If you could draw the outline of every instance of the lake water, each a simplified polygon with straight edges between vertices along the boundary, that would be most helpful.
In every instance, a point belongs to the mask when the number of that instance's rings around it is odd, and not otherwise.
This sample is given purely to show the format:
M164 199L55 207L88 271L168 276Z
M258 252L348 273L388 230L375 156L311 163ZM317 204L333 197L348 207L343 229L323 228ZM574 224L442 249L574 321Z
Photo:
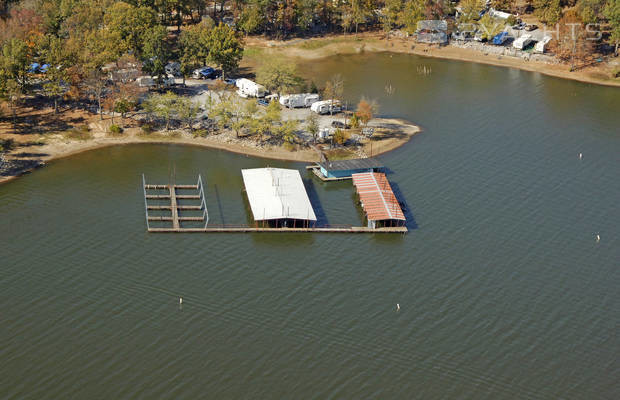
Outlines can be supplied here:
M207 179L209 212L214 223L247 223L240 169L270 165L303 169L303 165L248 157L192 147L152 145L107 148L64 159L0 187L0 394L2 399L137 399L326 398L615 399L620 397L620 91L510 69L400 55L379 54L336 57L316 63L308 74L320 83L336 71L345 75L348 100L355 103L362 94L380 102L380 115L405 118L421 125L424 131L405 146L382 157L412 213L408 235L146 234L140 173L153 183L166 183L171 169L175 169L177 182L193 183L199 172ZM328 223L361 223L350 183L321 183L302 172ZM432 69L430 76L417 75L418 65ZM388 84L396 89L390 96L384 90Z

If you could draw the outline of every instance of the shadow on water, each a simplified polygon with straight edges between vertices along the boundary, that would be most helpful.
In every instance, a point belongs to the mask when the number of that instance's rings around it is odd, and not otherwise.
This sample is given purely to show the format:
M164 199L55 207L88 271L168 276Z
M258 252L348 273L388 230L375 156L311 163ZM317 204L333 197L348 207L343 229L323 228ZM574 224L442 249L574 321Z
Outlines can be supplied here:
M318 226L324 225L328 225L329 222L321 203L317 192L315 188L314 183L311 179L303 179L304 185L306 189L311 205L315 213L317 219L316 224Z
M418 229L418 225L402 191L400 189L397 183L393 182L390 182L393 192L396 198L400 204L404 215L406 219L406 226L409 230Z
M217 203L218 211L220 215L221 222L224 226L226 223L226 219L225 221L224 213L222 208L221 201L217 184L214 184L215 198L215 199Z

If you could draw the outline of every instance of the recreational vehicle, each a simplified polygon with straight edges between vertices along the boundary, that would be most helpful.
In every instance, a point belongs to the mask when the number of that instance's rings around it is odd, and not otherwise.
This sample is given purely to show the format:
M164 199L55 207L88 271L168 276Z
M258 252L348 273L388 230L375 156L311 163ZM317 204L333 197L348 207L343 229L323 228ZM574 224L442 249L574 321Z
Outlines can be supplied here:
M235 83L238 89L237 93L242 97L246 98L249 97L254 97L261 98L265 96L267 92L265 87L250 80L243 78L236 80Z
M537 43L536 44L534 50L537 53L543 54L546 50L546 47L552 38L549 36L545 36L542 40Z
M524 49L533 42L535 41L530 34L526 34L516 39L513 43L513 47L517 49L522 50Z
M323 101L317 101L311 105L311 110L318 114L324 114L337 113L341 111L342 109L340 101L336 100L325 100Z
M319 101L319 94L305 93L303 94L295 94L282 96L280 99L280 104L289 108L309 107L315 102Z

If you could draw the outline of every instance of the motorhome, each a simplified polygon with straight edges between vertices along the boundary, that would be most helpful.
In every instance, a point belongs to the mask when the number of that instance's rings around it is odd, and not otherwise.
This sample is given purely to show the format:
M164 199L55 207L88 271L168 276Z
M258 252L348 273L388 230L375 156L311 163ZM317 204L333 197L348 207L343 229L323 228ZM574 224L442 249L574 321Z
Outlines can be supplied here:
M551 40L552 38L549 36L545 36L542 40L537 43L536 44L534 50L537 53L543 54L546 50L547 45Z
M309 107L315 102L319 101L319 95L310 93L304 93L302 94L297 94L285 95L280 98L280 104L289 108Z
M524 49L533 42L535 41L530 34L525 34L518 38L513 42L513 47L517 49L522 50Z
M318 114L324 114L337 113L342 111L341 104L339 100L326 100L322 101L317 101L311 105L311 110Z
M265 87L250 80L245 78L242 78L235 81L235 83L238 89L237 93L242 97L246 98L249 97L254 97L261 98L266 96L267 92Z

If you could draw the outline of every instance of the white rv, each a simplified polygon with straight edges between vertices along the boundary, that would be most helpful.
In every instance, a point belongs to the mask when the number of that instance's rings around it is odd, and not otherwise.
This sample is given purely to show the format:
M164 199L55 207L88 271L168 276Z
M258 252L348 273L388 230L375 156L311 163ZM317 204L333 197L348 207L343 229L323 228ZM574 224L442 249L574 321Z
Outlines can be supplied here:
M522 50L535 41L530 34L526 34L516 39L513 43L513 47L517 49Z
M534 50L537 53L543 54L546 50L547 43L548 44L551 40L552 38L549 36L545 36L542 40L537 43L536 44Z
M340 101L336 100L325 100L321 101L314 102L311 106L311 110L318 114L324 114L337 113L341 111L342 109Z
M157 83L153 77L149 76L141 76L136 79L136 83L137 83L139 87L146 87L148 88L155 87ZM164 87L169 87L175 85L175 79L173 75L168 75L162 79L162 83Z
M243 78L236 80L236 85L238 89L237 93L242 97L246 98L249 97L254 97L261 98L265 96L267 92L265 87L250 80Z
M155 86L155 82L153 78L149 76L141 76L136 79L136 83L137 83L139 87L153 87Z
M282 96L280 99L280 104L289 108L309 107L315 102L319 101L319 94L303 93L305 94L295 94Z

